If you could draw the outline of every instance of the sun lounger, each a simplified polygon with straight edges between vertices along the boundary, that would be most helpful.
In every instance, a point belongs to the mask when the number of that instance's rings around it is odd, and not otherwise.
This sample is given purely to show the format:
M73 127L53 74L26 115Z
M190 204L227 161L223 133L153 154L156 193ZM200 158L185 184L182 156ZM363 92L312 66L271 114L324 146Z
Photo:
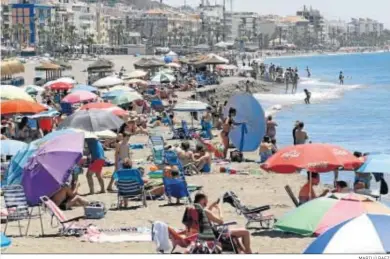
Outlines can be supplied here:
M263 212L269 210L271 206L267 205L263 206L254 208L250 208L242 204L242 203L234 192L230 191L224 194L223 198L223 202L225 203L229 203L232 207L236 209L236 212L240 215L242 214L247 219L246 228L249 228L250 224L253 223L257 222L259 223L261 228L265 228L267 229L271 228L273 224L276 220L272 214L266 215L263 214Z
M298 207L300 205L298 199L296 198L289 185L287 185L284 187L288 195L291 199L295 206Z
M140 171L137 169L122 169L114 173L114 178L116 181L118 192L118 199L117 208L120 210L123 199L141 199L143 206L147 207L146 197L146 193L143 179L142 179Z
M42 202L44 207L48 209L49 209L52 218L51 219L51 223L52 227L54 227L53 223L53 219L56 218L56 219L61 226L59 230L59 235L70 236L80 236L85 233L85 231L88 226L87 224L83 225L79 224L80 219L85 219L85 216L80 216L68 219L61 209L49 198L47 196L43 196L39 198Z
M36 218L39 217L40 219L42 235L44 234L43 225L41 214L40 206L38 206L38 214L34 216L33 212L35 207L30 207L27 202L26 196L23 187L20 185L10 185L3 188L4 196L4 200L7 211L6 223L4 229L4 234L6 233L9 221L17 221L19 230L20 236L22 236L21 224L21 220L28 219L25 235L27 236L30 224L32 218Z

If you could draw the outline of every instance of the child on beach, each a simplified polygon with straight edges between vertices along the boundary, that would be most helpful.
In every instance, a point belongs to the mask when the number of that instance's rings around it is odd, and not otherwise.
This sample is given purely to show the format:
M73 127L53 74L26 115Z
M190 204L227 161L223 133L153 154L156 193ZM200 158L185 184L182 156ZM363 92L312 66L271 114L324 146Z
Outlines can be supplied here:
M304 89L304 94L305 92L306 98L304 100L306 104L310 104L311 92L306 89Z

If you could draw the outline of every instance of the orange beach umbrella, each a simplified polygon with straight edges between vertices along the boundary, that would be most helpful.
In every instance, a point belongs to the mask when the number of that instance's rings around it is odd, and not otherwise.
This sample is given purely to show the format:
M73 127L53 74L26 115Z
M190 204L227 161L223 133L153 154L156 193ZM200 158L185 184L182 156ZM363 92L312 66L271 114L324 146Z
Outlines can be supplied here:
M35 114L43 111L47 109L47 108L38 103L22 100L16 99L18 100L13 100L5 101L1 102L1 115L24 114Z

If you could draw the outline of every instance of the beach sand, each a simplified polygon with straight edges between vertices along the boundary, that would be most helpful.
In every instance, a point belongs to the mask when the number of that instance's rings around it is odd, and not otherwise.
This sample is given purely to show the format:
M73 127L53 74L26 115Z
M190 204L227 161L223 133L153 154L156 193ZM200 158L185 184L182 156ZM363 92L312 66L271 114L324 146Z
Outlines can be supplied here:
M219 198L227 191L234 191L245 205L257 206L270 205L269 213L273 213L277 219L287 212L293 209L294 205L284 189L284 185L290 185L294 193L298 193L299 189L305 182L305 177L297 174L291 175L282 175L267 173L261 170L257 163L234 163L229 167L251 173L247 175L231 175L219 173L219 167L215 165L212 166L213 173L207 175L193 176L187 178L188 184L203 185L203 191L208 195L210 203ZM78 237L62 237L50 236L42 238L37 237L40 233L39 219L32 219L28 237L14 237L12 246L5 253L155 253L156 246L151 242L96 243L82 242ZM183 228L181 221L185 206L168 206L160 207L168 202L164 201L148 201L148 207L131 210L109 210L103 220L87 220L101 228L140 227L151 227L150 221L162 221L175 228ZM251 230L252 236L252 251L260 253L301 253L314 238L303 238L271 230ZM237 214L229 204L223 204L223 221L237 221L237 225L232 228L243 228L246 222L244 217ZM117 194L112 193L90 195L86 197L89 201L103 201L108 208L115 205L117 200ZM117 71L123 66L129 71L133 70L132 63L137 59L129 56L111 56L110 58L116 65ZM78 82L85 83L86 73L82 72L90 62L74 61L72 73ZM58 226L53 228L50 223L49 213L43 213L45 234L50 235L57 234ZM151 154L150 148L132 151L134 161L143 160ZM26 84L30 84L34 75L33 64L26 64L26 70L25 74ZM18 235L17 222L10 222L7 231L7 235ZM81 207L65 212L68 217L80 216L84 214ZM84 173L80 178L81 186L80 194L89 192ZM135 136L131 138L130 143L147 143L147 136ZM256 152L245 153L245 158L257 160L258 156ZM113 151L108 151L105 156L113 161ZM190 93L179 93L179 98L187 98ZM179 114L179 118L188 118L188 114ZM102 170L112 172L113 167ZM95 188L98 192L98 185L95 178ZM106 187L110 178L105 178ZM22 221L23 226L27 226L27 221ZM214 139L219 140L218 132L213 132L218 136ZM178 142L168 141L168 145ZM164 131L168 132L170 130L164 127ZM4 223L0 226L4 229Z

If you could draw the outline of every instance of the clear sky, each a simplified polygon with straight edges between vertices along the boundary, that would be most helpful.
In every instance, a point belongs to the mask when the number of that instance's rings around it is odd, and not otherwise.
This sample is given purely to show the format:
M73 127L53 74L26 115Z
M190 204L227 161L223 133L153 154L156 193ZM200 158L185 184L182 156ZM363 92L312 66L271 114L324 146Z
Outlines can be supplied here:
M254 11L263 14L293 15L298 9L302 9L303 6L312 7L321 11L326 18L331 20L336 19L341 19L349 21L351 17L373 18L385 24L386 28L390 29L390 0L233 0L233 11ZM202 1L200 0L163 0L163 2L174 6L183 5L185 1L187 5L196 6ZM222 4L222 0L209 0L210 4ZM230 8L230 0L226 0L227 8Z

